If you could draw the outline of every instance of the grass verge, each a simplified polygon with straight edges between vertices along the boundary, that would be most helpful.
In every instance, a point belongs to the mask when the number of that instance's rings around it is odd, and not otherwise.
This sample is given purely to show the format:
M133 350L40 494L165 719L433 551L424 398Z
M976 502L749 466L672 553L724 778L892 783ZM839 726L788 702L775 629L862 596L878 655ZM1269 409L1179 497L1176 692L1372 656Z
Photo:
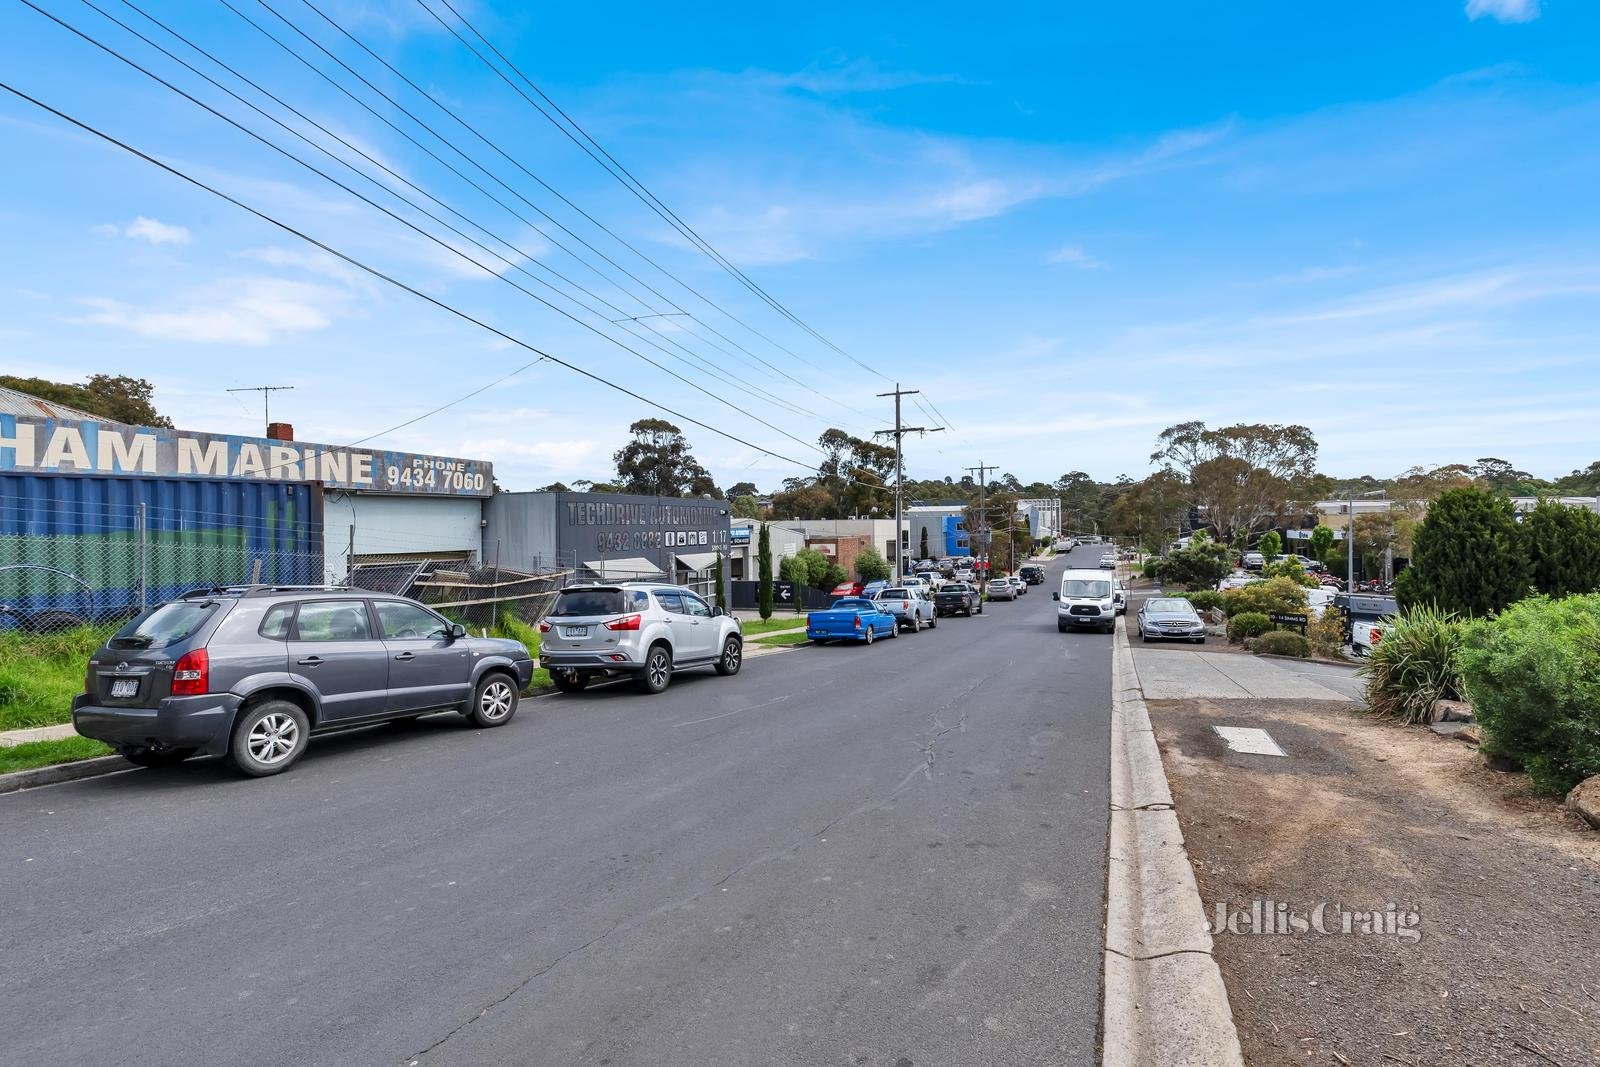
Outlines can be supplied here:
M14 632L0 634L0 730L8 730L62 724L70 721L71 699L82 691L87 662L109 631L85 627L57 634L29 634Z
M810 640L803 629L794 631L779 633L764 637L755 638L749 643L764 646L791 646L807 644Z
M75 736L66 738L28 743L7 747L0 747L0 774L13 772L101 757L112 754L112 749L100 742Z
M804 627L806 623L806 615L786 615L764 620L741 621L741 630L746 637L784 631Z

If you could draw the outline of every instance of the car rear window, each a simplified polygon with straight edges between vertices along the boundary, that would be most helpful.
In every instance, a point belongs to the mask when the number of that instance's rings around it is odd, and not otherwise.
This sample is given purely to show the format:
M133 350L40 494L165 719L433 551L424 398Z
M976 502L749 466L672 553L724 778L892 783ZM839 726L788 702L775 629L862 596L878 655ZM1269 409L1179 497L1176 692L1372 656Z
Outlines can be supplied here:
M109 647L124 649L159 648L185 640L203 626L220 607L216 600L174 602L162 605L124 625L109 642Z
M605 616L621 614L626 610L624 591L615 589L566 589L559 593L550 614L554 616Z

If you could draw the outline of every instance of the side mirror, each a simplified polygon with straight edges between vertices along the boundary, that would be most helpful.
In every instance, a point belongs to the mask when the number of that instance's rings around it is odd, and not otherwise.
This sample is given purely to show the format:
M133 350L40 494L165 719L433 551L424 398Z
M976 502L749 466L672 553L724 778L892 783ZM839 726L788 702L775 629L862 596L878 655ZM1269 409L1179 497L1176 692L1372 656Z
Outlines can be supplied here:
M1056 601L1060 601L1060 595L1059 591L1052 593L1052 600Z
M716 617L724 616L728 613L722 606L713 606L713 616Z
M448 635L448 639L452 641L464 638L468 635L466 629L461 623L453 623L449 625Z

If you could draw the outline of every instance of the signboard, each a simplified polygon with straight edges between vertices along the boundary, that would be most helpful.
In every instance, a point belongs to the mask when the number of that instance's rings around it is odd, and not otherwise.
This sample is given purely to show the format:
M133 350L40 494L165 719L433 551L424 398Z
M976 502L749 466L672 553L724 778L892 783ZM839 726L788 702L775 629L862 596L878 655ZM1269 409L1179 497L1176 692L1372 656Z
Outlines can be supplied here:
M1269 614L1270 621L1276 624L1298 627L1303 635L1306 631L1309 619L1306 614L1279 613L1275 612Z
M412 495L491 496L493 492L492 464L485 462L381 450L315 444L161 428L123 427L87 420L70 420L0 414L0 470L52 474L138 475L161 477L230 478L256 481L321 482L326 488Z
M793 607L797 605L795 584L791 581L775 580L773 584L773 602L776 607Z
M730 528L730 545L747 545L751 543L752 533L752 527L744 526L736 526Z
M559 515L564 525L560 538L561 551L597 551L607 554L645 551L664 548L724 548L731 542L725 504L718 502L673 502L659 498L606 499L595 495L575 495L562 497Z

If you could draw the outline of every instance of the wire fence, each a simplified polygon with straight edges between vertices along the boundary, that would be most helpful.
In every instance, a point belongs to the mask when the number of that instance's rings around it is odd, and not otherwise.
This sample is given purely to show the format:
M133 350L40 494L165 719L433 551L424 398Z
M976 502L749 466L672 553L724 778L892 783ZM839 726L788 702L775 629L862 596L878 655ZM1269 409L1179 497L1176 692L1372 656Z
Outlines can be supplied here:
M219 525L164 529L147 520L131 523L77 524L72 533L30 534L0 533L0 632L55 633L83 626L114 627L150 608L194 590L247 585L340 586L410 597L474 628L490 628L509 616L534 625L548 613L559 590L573 583L647 581L687 586L710 600L716 595L715 568L694 572L670 564L666 571L645 560L584 560L574 553L524 558L512 569L471 550L408 549L404 531L390 531L382 546L392 551L326 558L320 533Z

